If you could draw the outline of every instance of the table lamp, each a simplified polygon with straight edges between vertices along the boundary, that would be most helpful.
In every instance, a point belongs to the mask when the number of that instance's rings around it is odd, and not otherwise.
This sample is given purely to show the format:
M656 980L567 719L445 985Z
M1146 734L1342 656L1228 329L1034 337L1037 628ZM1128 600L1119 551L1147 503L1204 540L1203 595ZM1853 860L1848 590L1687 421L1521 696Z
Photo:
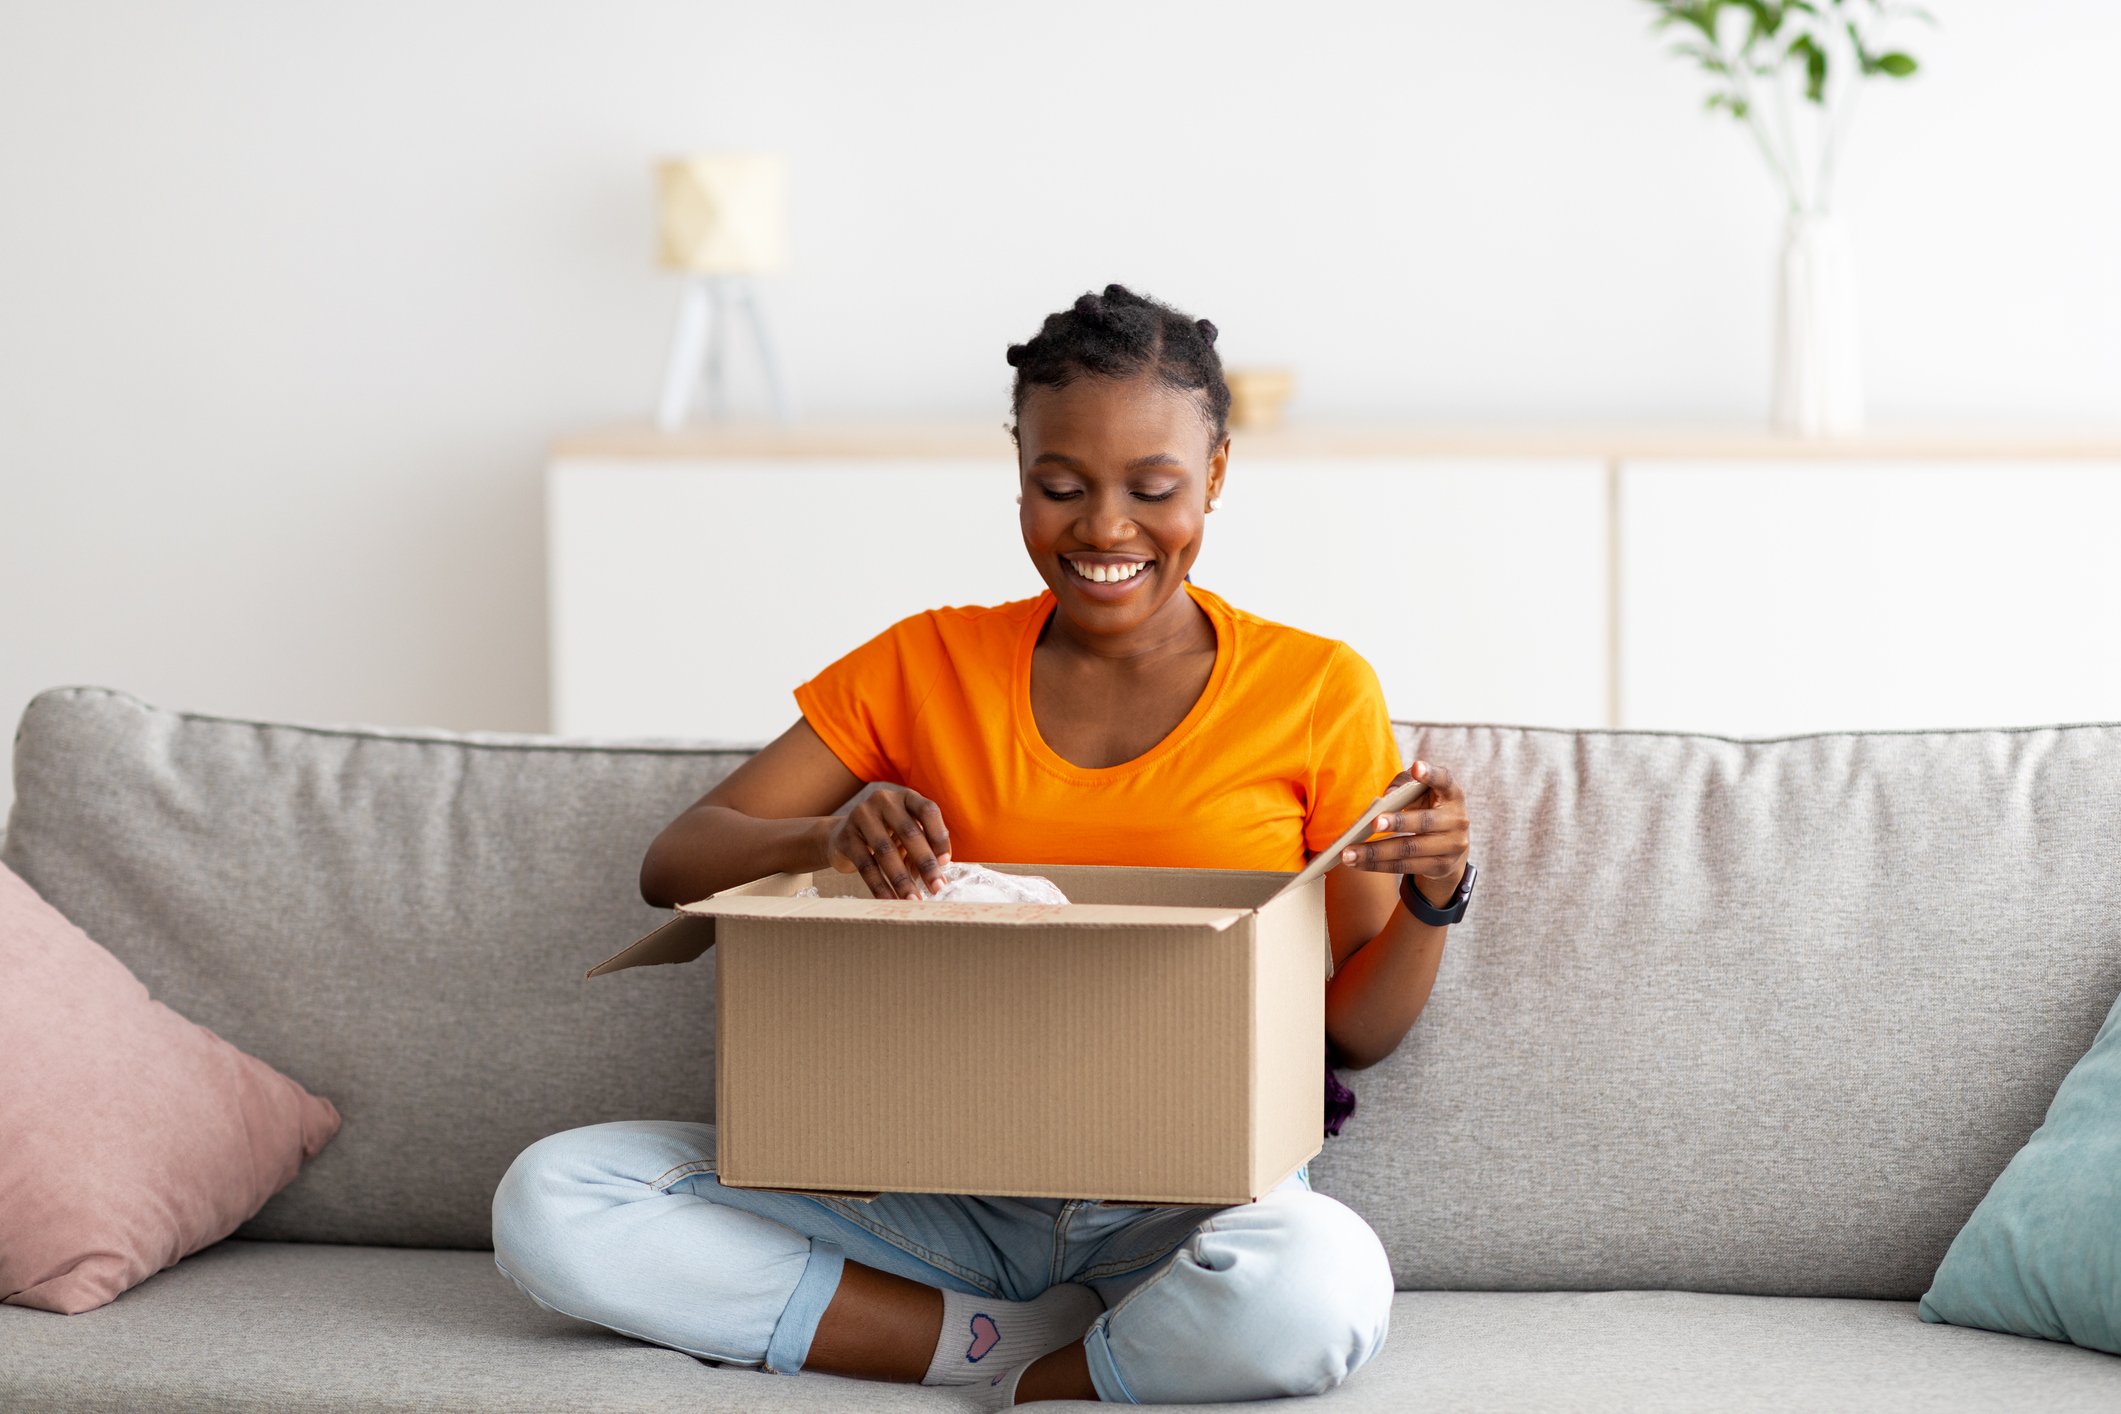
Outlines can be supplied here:
M693 393L704 385L708 417L718 420L727 414L726 363L731 322L741 315L749 329L764 371L776 418L787 420L785 392L751 280L752 275L782 269L787 259L784 163L777 154L716 152L666 159L655 164L660 198L659 263L687 274L658 406L657 425L667 431L683 424Z

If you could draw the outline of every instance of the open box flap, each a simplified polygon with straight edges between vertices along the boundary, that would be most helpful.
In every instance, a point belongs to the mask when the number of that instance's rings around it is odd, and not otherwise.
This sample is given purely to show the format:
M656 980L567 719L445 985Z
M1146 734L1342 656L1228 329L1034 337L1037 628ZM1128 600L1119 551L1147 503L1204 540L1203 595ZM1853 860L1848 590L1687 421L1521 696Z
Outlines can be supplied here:
M1374 833L1374 822L1379 815L1396 812L1405 808L1429 789L1427 783L1416 780L1407 782L1377 798L1366 811L1326 848L1320 851L1273 896L1278 899L1303 887L1313 879L1319 878L1339 864L1342 850Z
M808 916L879 923L891 926L948 927L970 924L1041 925L1064 923L1072 927L1125 928L1184 925L1224 932L1253 911L1245 908L1166 905L960 903L848 898L796 897L749 891L762 880L678 907L675 917L584 973L589 978L639 966L681 964L695 960L715 944L716 919L723 916L774 919Z
M682 913L587 971L585 979L638 966L686 963L696 959L713 946L715 922L713 918Z

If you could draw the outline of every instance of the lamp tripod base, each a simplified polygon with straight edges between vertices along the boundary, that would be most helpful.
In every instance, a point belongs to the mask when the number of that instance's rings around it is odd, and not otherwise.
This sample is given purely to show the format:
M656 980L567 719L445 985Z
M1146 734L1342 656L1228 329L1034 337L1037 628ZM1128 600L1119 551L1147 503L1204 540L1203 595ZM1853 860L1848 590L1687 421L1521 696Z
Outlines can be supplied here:
M657 409L656 426L667 431L683 426L695 392L703 393L706 415L712 422L726 419L728 412L726 368L732 322L740 317L747 326L763 370L775 419L786 423L788 414L785 386L749 277L733 275L702 275L688 278L681 301Z

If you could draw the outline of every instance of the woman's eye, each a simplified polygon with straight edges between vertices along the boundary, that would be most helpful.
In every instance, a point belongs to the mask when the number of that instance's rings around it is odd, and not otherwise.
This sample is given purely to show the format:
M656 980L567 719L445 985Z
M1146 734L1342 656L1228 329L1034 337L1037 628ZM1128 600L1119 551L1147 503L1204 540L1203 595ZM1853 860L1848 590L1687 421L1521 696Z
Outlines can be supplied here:
M1069 501L1081 498L1081 491L1057 492L1049 488L1040 487L1045 498L1052 501ZM1175 489L1158 494L1135 493L1138 499L1149 502L1159 502L1167 500L1176 494Z

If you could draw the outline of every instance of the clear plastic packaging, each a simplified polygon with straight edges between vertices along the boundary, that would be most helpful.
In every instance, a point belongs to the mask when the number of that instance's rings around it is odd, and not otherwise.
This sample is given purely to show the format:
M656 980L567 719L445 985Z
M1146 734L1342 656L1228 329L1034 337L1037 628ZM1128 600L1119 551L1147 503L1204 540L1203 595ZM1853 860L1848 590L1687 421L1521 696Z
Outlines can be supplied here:
M1004 873L977 864L955 861L943 867L943 888L936 892L922 892L915 901L990 902L1065 904L1068 900L1058 886L1041 876ZM795 897L817 897L820 893L814 886L797 891Z

